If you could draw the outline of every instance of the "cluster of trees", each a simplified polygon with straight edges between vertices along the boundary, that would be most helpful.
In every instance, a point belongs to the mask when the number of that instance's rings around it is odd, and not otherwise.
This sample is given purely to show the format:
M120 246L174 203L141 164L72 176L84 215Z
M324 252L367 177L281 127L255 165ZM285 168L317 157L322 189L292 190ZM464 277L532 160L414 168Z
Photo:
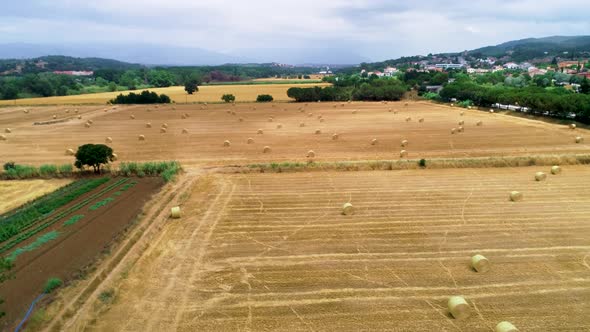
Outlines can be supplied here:
M120 94L115 98L110 101L111 104L158 104L162 103L163 104L170 103L171 101L170 97L164 94L159 95L156 93L145 90L138 94L132 92L127 95Z
M78 90L81 88L80 84L74 77L65 75L57 75L50 73L43 73L39 74L28 74L21 77L0 77L0 99L15 99L22 95L27 96L39 96L43 97L54 96L62 96L70 94L69 92L73 90Z
M271 96L273 95L265 94L260 94L262 95L258 95L256 101L259 102L271 102L275 99Z
M494 85L484 84L486 85L479 84L468 77L463 77L445 86L440 93L440 98L446 101L450 101L453 97L460 101L470 101L475 105L487 107L496 103L518 105L525 107L530 108L530 113L535 114L550 116L558 118L566 118L575 115L575 119L581 122L590 123L590 94L576 93L561 87L553 87L545 88L538 86L530 86L520 87L501 84ZM590 89L590 85L586 79L584 89L588 93Z
M401 81L395 78L365 78L354 76L346 76L332 77L326 80L334 83L334 87L291 88L286 92L290 98L294 98L298 102L323 101L346 101L350 100L369 101L384 101L382 100L393 101L400 100L409 88Z

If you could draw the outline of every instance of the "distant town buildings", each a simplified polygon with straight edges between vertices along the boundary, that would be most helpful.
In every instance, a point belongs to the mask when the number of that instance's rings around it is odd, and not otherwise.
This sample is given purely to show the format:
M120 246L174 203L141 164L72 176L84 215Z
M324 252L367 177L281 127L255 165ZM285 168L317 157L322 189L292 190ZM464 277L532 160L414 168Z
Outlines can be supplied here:
M464 66L464 64L459 64L451 63L449 64L436 64L435 67L437 68L449 70L447 69L462 69Z
M61 75L78 76L90 76L94 75L94 72L92 71L55 71L52 73Z

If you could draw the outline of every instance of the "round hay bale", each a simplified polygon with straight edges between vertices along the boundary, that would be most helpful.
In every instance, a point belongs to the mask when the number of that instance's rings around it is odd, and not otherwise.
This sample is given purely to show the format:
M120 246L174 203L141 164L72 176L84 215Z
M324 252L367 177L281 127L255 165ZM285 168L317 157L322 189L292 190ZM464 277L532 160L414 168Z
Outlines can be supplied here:
M495 332L517 332L519 331L512 323L505 321L498 323L495 328Z
M345 104L343 103L341 103L341 107L345 107Z
M332 135L332 140L338 140L339 138L339 134L335 133Z
M233 117L234 116L237 114L236 112L232 110L230 113Z
M309 117L313 117L313 113L308 113L307 116Z
M282 129L283 127L283 125L279 123L278 125L277 123L277 129Z
M357 114L358 111L357 110L353 110L352 113L353 114Z
M270 153L272 151L270 147L269 146L265 146L263 149L263 153Z
M12 130L9 128L5 128L5 133L12 133Z
M395 109L394 110L393 114L394 112L394 114L398 114L399 110Z
M322 133L323 132L319 129L318 128L315 132L316 135L318 135Z
M79 112L79 110L77 109L74 111L77 115Z
M345 215L350 215L354 214L354 208L352 204L350 203L345 203L343 206L342 210L342 214Z
M494 113L494 110L491 110L488 112L493 113Z
M71 156L75 155L75 153L73 149L67 149L65 152L65 154Z
M577 128L576 124L570 124L569 127L570 129L575 130Z
M460 296L451 296L448 301L448 309L451 314L455 319L462 320L468 318L470 315L470 308L468 304L464 298Z
M319 120L320 120L324 117L322 115L318 115L317 118Z
M456 128L452 128L451 130L451 134L455 134L456 130Z
M378 142L379 141L375 138L373 139L372 139L370 144L372 145L376 145Z
M28 114L29 112L28 108L27 110L26 108L24 111L25 114Z
M53 115L52 117L53 119L57 119L57 115Z
M535 180L538 181L542 181L546 180L547 176L546 173L542 172L536 172L535 175Z
M482 255L477 254L477 255L472 256L471 261L471 265L474 270L478 272L483 273L487 272L489 270L490 266L488 259Z
M575 138L575 142L578 144L582 143L584 142L584 138L580 136L579 136Z
M188 134L188 129L184 128L182 130L182 134Z
M161 126L162 128L166 128L167 129L168 128L168 124L167 123L163 123Z
M316 156L314 151L313 150L309 150L307 153L307 158L315 158L315 156Z
M117 161L118 159L118 155L114 153L112 155L112 161Z
M472 109L472 106L468 106L468 109Z
M462 132L460 133L464 132L464 128L465 127L462 126L458 127L458 132Z
M458 122L458 125L463 126L464 124L464 120L462 120Z
M413 119L410 117L406 117L405 121L408 122L409 122Z
M93 120L89 120L87 121L89 124L93 124Z
M466 112L462 111L460 112L460 116L464 116L464 113Z
M113 141L111 137L106 137L105 142L108 143L112 143Z
M82 119L82 116L80 115L79 114L77 118L79 119Z
M142 141L146 141L144 140L146 139L144 135L139 135L138 138L138 140Z
M92 125L88 122L86 122L85 125L86 128L90 128L91 126Z
M408 140L402 140L401 142L401 146L403 147L407 147L409 143Z
M515 202L522 201L523 199L523 194L517 191L512 191L509 196L511 201Z
M400 153L400 158L406 158L408 154L406 150L401 150Z
M299 127L305 127L305 122L304 124L303 122L299 124Z
M65 111L66 114L69 114L70 112L69 108L68 110Z
M130 115L130 119L135 119L135 116L134 115Z
M555 175L560 174L562 171L560 166L554 165L556 166L552 166L551 171L552 174Z
M152 124L150 123L146 123L145 127L146 125L146 128L152 128Z
M241 116L239 119L239 122L244 122L244 120Z
M410 104L406 102L404 105L406 107L410 106L408 105Z
M263 130L262 129L258 129L257 132L257 134L262 135L263 134Z
M190 114L188 113L184 113L185 117L188 118L190 117Z
M326 120L324 118L320 118L322 119L319 119L320 123L322 123Z
M476 124L476 126L482 126L483 124L483 122L482 121L478 121Z
M231 114L232 111L228 110L226 112L227 114Z
M254 139L252 138L248 138L247 140L247 144L253 144L254 143Z
M6 135L2 135L4 134L0 135L0 140L4 141L8 140L7 139Z
M161 129L160 127L160 133L167 133L167 128L162 127Z
M419 121L419 123L423 123L425 121L424 118L420 118Z
M388 112L392 112L393 110L394 109L390 108L389 107Z
M184 114L182 114L181 117L181 119L186 119L186 115Z
M223 144L224 147L229 147L231 146L231 142L229 140L225 140Z
M174 207L172 207L171 210L170 217L174 219L178 219L181 218L181 212L180 207L176 206Z
M454 107L454 104L451 104L450 107Z
M268 120L268 122L273 122L274 120L271 116Z

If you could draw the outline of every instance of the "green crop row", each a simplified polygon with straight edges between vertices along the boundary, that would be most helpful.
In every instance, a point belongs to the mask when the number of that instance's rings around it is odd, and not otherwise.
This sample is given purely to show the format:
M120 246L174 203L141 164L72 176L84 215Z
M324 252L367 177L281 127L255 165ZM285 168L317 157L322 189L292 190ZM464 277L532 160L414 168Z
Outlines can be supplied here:
M165 161L161 162L148 162L144 163L128 162L122 162L119 167L119 171L121 175L126 176L131 176L133 175L141 177L146 176L161 176L167 182L173 180L175 176L181 169L180 164L176 161Z

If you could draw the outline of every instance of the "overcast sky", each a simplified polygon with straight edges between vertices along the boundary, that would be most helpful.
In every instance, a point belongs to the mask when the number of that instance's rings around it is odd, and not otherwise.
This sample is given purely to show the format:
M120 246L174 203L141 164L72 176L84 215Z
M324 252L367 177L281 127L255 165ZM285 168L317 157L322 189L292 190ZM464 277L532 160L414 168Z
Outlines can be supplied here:
M27 0L3 1L0 11L0 43L21 42L25 43L148 42L166 45L195 47L245 57L259 61L280 61L295 51L347 53L372 61L394 58L401 56L471 49L517 39L555 35L590 35L590 0L460 0L422 0L418 2L406 0L306 0L289 1L269 0L95 0Z

